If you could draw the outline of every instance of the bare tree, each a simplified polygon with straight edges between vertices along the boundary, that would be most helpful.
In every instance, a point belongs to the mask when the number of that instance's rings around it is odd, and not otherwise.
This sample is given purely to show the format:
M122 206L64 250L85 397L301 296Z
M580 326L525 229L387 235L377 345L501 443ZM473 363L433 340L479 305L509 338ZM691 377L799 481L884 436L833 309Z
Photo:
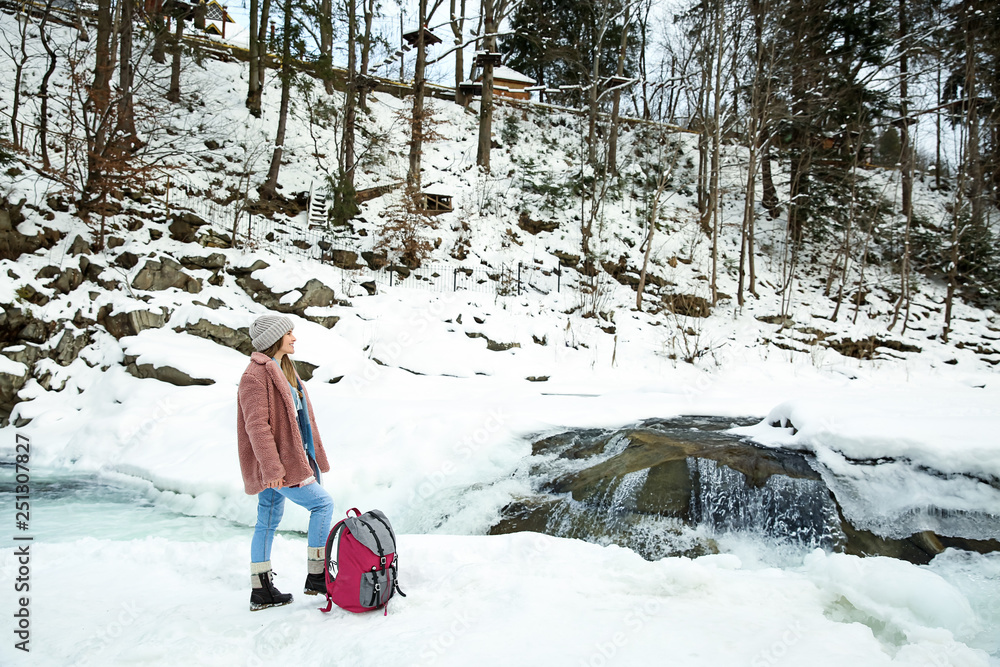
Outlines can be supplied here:
M419 0L418 23L416 33L416 65L414 77L414 97L411 121L411 134L409 156L409 166L406 180L409 187L416 191L420 188L420 167L424 129L425 105L425 72L427 60L425 37L427 30L426 25L444 0L434 0L432 5L428 8L428 0Z
M477 163L486 172L490 172L490 156L492 145L493 91L494 86L492 53L496 52L496 34L497 28L494 11L494 0L483 0L484 30L483 49L488 55L483 67L477 157Z
M286 133L292 74L291 50L293 5L292 0L285 0L282 42L281 93L279 108L279 116L274 148L268 174L265 182L260 189L261 198L272 199L277 195L277 186Z
M466 20L466 0L450 0L450 24L453 34L455 47L455 66L454 70L455 86L455 99L457 104L464 106L467 102L465 94L460 90L460 85L464 78L464 53L463 49L464 41L464 27ZM492 4L492 0L488 1Z
M48 171L51 167L48 149L49 83L57 64L57 55L51 43L51 36L46 29L52 6L54 0L47 0L42 20L39 27L40 40L49 60L47 68L40 83L38 94L40 101L39 122L39 140L44 169Z

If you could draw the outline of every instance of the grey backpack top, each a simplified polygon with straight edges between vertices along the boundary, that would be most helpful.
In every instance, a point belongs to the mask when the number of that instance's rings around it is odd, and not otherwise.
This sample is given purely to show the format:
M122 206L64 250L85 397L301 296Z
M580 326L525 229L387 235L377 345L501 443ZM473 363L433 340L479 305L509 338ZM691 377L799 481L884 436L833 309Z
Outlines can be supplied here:
M385 514L379 510L375 509L356 517L349 517L344 520L345 525L354 538L373 553L381 557L396 551L395 542L395 535Z

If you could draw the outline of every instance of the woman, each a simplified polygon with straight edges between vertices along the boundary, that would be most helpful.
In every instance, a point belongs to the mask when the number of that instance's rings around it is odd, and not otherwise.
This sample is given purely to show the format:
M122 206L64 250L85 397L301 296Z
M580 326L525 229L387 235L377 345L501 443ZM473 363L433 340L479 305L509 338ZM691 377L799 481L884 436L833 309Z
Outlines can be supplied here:
M308 595L325 594L324 549L333 511L333 503L329 493L319 485L321 472L329 472L328 460L317 428L311 403L289 355L294 352L293 322L287 317L267 315L258 318L249 329L255 351L239 383L237 426L239 458L247 494L258 496L258 517L251 545L251 611L291 603L293 595L281 593L273 586L270 553L275 531L281 519L286 498L310 511L307 559L308 569L304 592Z

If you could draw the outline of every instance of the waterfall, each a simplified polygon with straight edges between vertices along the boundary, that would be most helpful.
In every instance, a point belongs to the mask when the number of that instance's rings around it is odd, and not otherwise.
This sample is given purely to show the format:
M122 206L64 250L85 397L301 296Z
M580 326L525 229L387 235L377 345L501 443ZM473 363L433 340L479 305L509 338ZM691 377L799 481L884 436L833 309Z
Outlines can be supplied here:
M694 481L693 508L694 521L716 533L733 532L755 533L808 548L833 548L843 537L836 507L825 485L820 481L773 475L760 487L753 487L742 473L709 459L693 458L687 461Z

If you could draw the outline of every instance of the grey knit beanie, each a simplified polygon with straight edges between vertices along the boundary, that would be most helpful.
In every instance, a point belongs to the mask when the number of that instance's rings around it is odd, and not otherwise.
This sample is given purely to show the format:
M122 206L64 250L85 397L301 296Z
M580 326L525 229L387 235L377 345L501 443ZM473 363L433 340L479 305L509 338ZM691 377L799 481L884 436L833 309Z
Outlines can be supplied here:
M262 352L273 345L287 333L294 328L293 322L288 317L272 315L264 315L257 318L250 327L250 335L252 344L255 349Z

